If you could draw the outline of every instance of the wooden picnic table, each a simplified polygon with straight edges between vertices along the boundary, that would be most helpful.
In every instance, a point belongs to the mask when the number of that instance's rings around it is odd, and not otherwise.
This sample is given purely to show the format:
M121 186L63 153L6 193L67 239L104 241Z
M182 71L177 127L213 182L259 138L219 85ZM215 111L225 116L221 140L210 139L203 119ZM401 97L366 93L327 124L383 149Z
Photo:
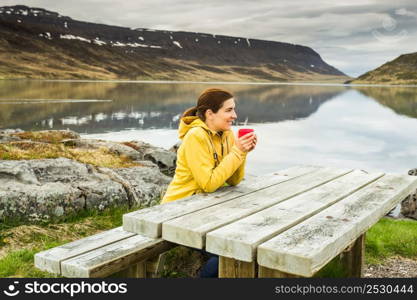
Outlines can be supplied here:
M238 186L224 187L212 194L198 194L188 198L140 210L124 215L123 220L123 230L153 238L159 238L175 244L200 249L219 255L219 277L311 277L331 260L340 254L350 276L361 276L364 254L364 240L366 231L392 209L396 205L417 189L417 177L360 170L310 166L298 166L267 175L247 178Z

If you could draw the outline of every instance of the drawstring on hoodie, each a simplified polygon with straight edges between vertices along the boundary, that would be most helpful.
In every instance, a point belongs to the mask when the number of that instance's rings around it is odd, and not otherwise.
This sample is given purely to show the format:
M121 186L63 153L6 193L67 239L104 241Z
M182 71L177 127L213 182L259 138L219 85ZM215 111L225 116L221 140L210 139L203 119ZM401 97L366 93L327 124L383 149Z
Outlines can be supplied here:
M213 154L215 162L215 167L217 167L219 163L218 155L215 149L214 145L210 132L207 132L206 130L204 130L208 133L210 142L213 149L214 155ZM223 154L223 146L221 142L222 148L222 156Z
M214 144L212 138L211 133L206 130L205 130L209 136L209 138L211 145L213 149L213 155L215 162L215 167L217 167L220 162L219 161L218 155L214 146ZM222 140L221 142L221 152L223 158L224 156L224 148ZM229 150L228 141L227 137L226 135L226 140L227 150ZM220 137L222 136L220 135L219 135ZM229 152L230 151L226 152L229 153Z

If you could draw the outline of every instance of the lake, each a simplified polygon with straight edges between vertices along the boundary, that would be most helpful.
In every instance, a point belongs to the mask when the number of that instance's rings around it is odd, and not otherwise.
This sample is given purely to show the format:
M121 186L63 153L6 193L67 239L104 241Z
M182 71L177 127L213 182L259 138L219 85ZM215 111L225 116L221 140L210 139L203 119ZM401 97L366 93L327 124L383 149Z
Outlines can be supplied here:
M310 84L248 84L139 82L62 81L2 80L0 84L0 128L19 128L26 130L70 129L80 133L85 137L117 141L140 140L169 149L177 140L177 129L180 115L187 108L195 105L199 92L208 87L220 87L231 91L236 97L238 119L232 130L236 131L243 126L254 128L258 136L258 147L248 155L247 172L253 174L262 174L301 164L356 168L405 174L409 169L417 167L417 87L381 87Z

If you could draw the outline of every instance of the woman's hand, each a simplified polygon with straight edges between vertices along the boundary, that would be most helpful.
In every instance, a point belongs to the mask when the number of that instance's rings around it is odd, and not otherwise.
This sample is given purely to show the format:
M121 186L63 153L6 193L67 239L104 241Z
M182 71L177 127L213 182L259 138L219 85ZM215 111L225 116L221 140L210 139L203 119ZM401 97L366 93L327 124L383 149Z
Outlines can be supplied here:
M257 142L257 136L258 135L254 134L254 139L252 143L251 150L250 148L249 152L255 149Z
M256 145L257 141L257 137L255 133L253 132L251 132L241 137L236 139L236 145L238 148L240 150L244 152L248 152L254 149Z

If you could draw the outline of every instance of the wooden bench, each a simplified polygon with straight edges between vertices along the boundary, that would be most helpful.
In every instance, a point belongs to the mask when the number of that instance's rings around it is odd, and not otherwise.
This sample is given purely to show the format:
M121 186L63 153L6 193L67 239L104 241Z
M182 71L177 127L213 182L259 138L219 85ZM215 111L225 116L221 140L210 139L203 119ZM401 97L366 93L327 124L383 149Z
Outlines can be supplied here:
M417 188L417 178L406 175L385 174L380 172L370 173L360 170L314 167L295 167L247 182L243 182L239 186L225 188L213 194L201 194L189 198L124 215L123 226L126 231L131 231L155 238L161 238L176 244L204 250L220 256L219 277L310 277L337 256L341 255L349 276L361 276L364 248L364 240L366 231L403 199Z
M91 236L63 245L35 254L35 266L39 269L65 277L82 277L87 278L115 276L126 277L153 277L161 270L157 270L159 255L174 246L174 245L160 238L155 239L129 232L124 231L121 226L114 229Z
M371 173L361 170L326 168L314 166L300 166L249 179L236 186L222 188L212 194L200 194L173 202L136 211L123 215L123 228L118 228L39 253L35 257L35 264L38 268L68 277L105 277L124 270L122 276L145 277L147 260L177 245L181 245L204 250L220 255L219 277L311 277L334 258L339 256L347 271L347 276L361 276L364 254L365 232L397 204L417 188L417 178L406 175L384 174L380 172Z
M130 225L129 220L139 212L143 216L149 212L149 217L156 215L157 226L145 231L147 235L134 233L137 228L133 229L125 224L125 230L121 227L110 230L35 254L35 268L66 277L105 277L110 276L133 277L155 277L159 275L164 257L163 253L176 245L161 239L161 227L162 221L193 211L198 208L203 208L266 187L287 179L287 174L281 177L272 174L263 178L265 180L257 180L251 184L219 189L215 194L215 201L207 203L206 195L195 196L172 203L156 206L125 215L124 218ZM292 175L303 174L316 168L314 166L309 168L293 168ZM191 207L188 203L192 203Z

